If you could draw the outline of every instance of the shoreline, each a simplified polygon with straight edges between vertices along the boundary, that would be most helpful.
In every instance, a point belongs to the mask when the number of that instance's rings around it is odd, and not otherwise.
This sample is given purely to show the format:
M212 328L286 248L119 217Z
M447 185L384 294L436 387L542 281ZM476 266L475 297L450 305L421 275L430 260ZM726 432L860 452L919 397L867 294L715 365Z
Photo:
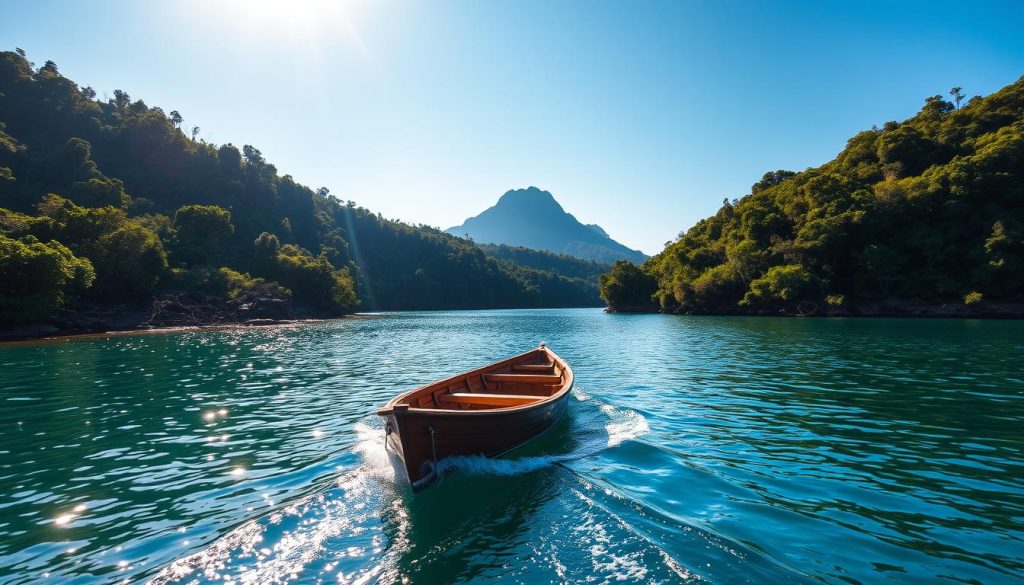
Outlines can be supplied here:
M838 311L814 311L803 313L793 309L767 310L735 310L731 309L688 311L658 309L645 307L603 308L604 312L612 314L654 314L686 316L774 317L781 318L870 318L1024 320L1024 303L987 303L978 307L950 303L941 305L861 305ZM111 324L98 328L76 326L62 327L47 323L0 327L0 345L39 341L56 341L125 335L137 335L194 331L210 331L300 325L318 323L337 318L373 317L383 313L404 312L400 310L382 310L363 313L351 313L328 318L252 319L241 321L214 321L185 325L178 324L156 325L134 322ZM473 309L441 309L445 310L477 310ZM559 309L565 307L545 307L551 309Z
M716 309L687 310L640 307L606 307L605 312L623 314L657 314L687 316L785 317L790 318L894 318L919 319L974 319L1003 320L1024 319L1024 301L1011 303L980 303L976 306L966 305L962 303L950 303L929 305L905 303L864 303L838 309L819 310L818 306L802 311L797 308L750 310L727 307Z
M101 318L89 311L74 313L64 319L51 319L45 322L20 325L0 325L0 345L22 342L63 340L120 335L133 335L157 333L171 333L181 331L207 331L276 326L295 326L343 318L373 318L384 314L414 311L463 311L541 309L589 308L598 309L602 307L535 307L476 309L384 309L347 313L325 317L259 318L243 320L227 320L215 318L187 324L175 323L155 324L143 318L141 311L133 310L104 312ZM297 311L300 315L309 311Z
M259 327L296 326L327 321L325 318L300 318L298 319L257 319L241 322L212 322L207 324L185 325L142 325L112 328L103 330L62 329L51 325L43 324L4 328L0 328L0 347L10 344L45 341L67 341L77 339L86 339L102 337L156 334L199 331L211 331L255 328ZM335 318L344 318L352 315L344 315Z

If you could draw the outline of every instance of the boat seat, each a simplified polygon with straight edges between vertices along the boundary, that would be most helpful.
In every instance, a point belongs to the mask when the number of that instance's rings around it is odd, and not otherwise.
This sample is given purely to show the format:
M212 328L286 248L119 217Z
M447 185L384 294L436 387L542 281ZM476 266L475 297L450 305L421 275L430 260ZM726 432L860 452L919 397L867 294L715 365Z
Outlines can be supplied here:
M532 384L558 384L561 380L561 376L552 374L524 374L503 373L499 374L485 374L485 379L487 382L498 383L506 382Z
M465 393L449 393L436 395L439 402L475 404L502 406L513 406L535 402L547 398L546 396L538 396L507 394Z
M516 364L511 366L512 371L546 372L552 372L554 369L554 364Z

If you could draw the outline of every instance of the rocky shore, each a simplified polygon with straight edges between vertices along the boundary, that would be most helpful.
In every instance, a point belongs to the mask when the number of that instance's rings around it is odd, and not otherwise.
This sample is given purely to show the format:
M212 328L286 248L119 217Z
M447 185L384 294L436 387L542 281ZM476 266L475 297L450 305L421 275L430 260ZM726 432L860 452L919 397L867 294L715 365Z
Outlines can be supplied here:
M123 331L141 331L176 328L222 326L257 326L282 324L319 317L304 308L294 306L290 298L274 286L259 286L250 288L234 299L226 299L195 292L167 292L156 297L148 308L93 306L60 313L41 323L0 325L0 340L8 341Z
M802 303L796 306L772 309L757 309L741 307L721 307L713 309L660 309L652 307L608 307L605 311L615 313L655 313L689 315L750 316L844 317L945 318L1014 319L1024 318L1024 302L991 303L987 302L968 304L957 302L938 304L925 304L906 301L889 301L885 302L864 302L838 307L831 307L822 303Z

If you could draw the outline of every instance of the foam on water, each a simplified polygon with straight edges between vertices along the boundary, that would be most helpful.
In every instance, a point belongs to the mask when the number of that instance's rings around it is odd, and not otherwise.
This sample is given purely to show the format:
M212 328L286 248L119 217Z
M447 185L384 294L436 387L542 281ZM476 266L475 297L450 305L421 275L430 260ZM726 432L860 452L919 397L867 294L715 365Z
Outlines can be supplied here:
M643 582L656 580L650 575L652 568L648 558L650 549L654 549L664 569L681 582L690 583L701 582L700 577L687 570L665 550L639 533L623 518L600 506L583 489L573 488L572 493L584 505L583 512L576 520L576 525L573 529L574 535L579 541L590 543L589 551L594 574L602 575L609 581ZM624 550L622 546L632 540L643 545Z
M331 489L283 507L261 518L247 522L218 539L205 550L180 559L164 568L148 582L154 585L182 582L191 583L221 581L226 585L271 584L287 582L315 567L319 576L336 572L335 578L345 582L361 582L384 576L389 566L386 558L401 550L401 538L391 544L390 551L384 556L383 539L379 533L378 511L384 506L398 504L394 467L389 462L384 446L382 429L361 421L354 428L359 440L352 449L362 457L357 469L343 472ZM325 550L332 540L345 535L349 541L361 535L370 535L363 547L349 547L345 552L350 556L367 555L380 558L347 575L339 570L339 562L325 562Z
M613 315L596 310L395 313L286 328L251 328L14 344L0 351L0 461L0 578L3 583L182 582L380 581L514 583L631 581L674 583L683 579L672 563L705 580L727 583L845 582L1008 582L1021 574L1024 497L1021 488L1024 329L1012 322L897 320L801 320ZM443 480L413 497L389 464L378 421L367 414L401 390L532 346L546 338L574 365L581 390L573 393L567 417L548 434L496 463L475 458L452 462Z
M726 566L740 565L750 575L768 578L779 576L743 547L691 526L680 524L573 470L570 463L600 454L648 433L648 423L641 413L602 402L579 390L568 412L568 438L554 436L553 447L569 448L565 452L493 459L478 456L446 458L439 463L440 482L414 498L385 449L383 427L376 416L354 425L358 439L351 450L360 457L357 466L343 472L330 487L247 522L214 541L205 550L182 558L161 569L149 582L154 585L175 583L245 585L333 581L343 583L396 582L407 578L428 583L437 578L430 567L447 565L460 558L481 573L473 574L529 583L556 575L562 581L702 583L711 564L694 571L676 557L707 559ZM505 547L518 538L526 556L493 574L495 548L485 543L502 526L524 515L533 519L510 532ZM455 512L470 494L489 493L450 525L435 513ZM492 478L505 477L526 489L494 490ZM557 470L532 480L528 475L551 467ZM642 443L633 443L633 448L651 449ZM793 582L799 581L794 573L784 575Z
M385 447L383 430L377 416L357 423L354 429L358 438L352 449L359 457L359 465L343 473L329 489L283 506L260 518L246 522L215 541L203 551L181 558L162 569L149 580L150 584L221 582L225 585L238 585L283 583L301 576L319 579L328 576L341 582L364 583L373 580L391 581L399 577L398 561L411 547L407 506L408 488L397 480L398 475ZM480 456L453 457L442 460L438 467L443 476L455 474L502 476L522 475L597 454L648 431L646 420L637 412L596 402L580 390L570 413L574 446L569 452L516 458L491 459ZM594 542L595 569L620 579L643 576L645 569L628 555L622 557L607 551L596 520L582 527ZM362 543L347 547L338 558L331 546L332 542ZM386 530L382 518L387 517Z
M625 441L634 439L649 431L649 426L644 416L633 410L595 401L581 389L575 389L573 395L577 401L571 413L573 429L574 448L568 452L537 456L490 458L479 456L457 456L445 458L438 462L437 471L442 476L455 472L482 475L512 476L530 473L555 465L596 455L609 448L614 448Z

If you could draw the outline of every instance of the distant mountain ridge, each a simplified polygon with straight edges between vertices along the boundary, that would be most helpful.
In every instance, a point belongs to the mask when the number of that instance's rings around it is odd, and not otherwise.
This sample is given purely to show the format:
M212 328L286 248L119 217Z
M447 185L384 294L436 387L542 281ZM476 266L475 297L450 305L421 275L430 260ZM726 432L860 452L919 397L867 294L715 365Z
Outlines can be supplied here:
M468 237L479 243L519 246L573 256L602 263L611 263L622 258L640 264L648 257L640 251L631 249L612 239L600 226L583 224L571 214L566 212L549 192L533 187L505 192L495 205L476 216L468 219L462 224L448 229L448 233L462 237Z
M476 245L486 254L499 260L510 261L521 267L547 272L555 272L563 277L572 278L580 278L592 283L596 294L599 277L611 270L611 265L563 254L557 254L544 250L522 247L515 247L502 244L489 244L477 243Z

